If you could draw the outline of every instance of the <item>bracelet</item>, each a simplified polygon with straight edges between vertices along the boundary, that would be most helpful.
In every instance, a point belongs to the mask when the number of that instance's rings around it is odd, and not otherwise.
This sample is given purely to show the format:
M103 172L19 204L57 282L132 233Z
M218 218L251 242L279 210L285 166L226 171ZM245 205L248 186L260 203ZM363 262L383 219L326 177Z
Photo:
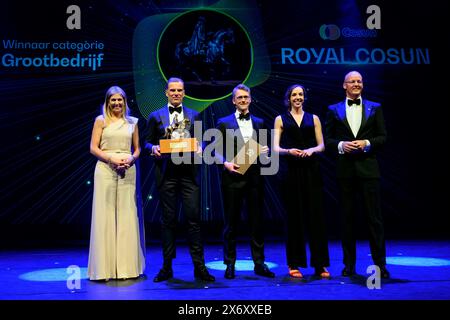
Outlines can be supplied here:
M134 159L131 161L135 162L136 161L136 157L135 159L134 155L132 155L130 156Z

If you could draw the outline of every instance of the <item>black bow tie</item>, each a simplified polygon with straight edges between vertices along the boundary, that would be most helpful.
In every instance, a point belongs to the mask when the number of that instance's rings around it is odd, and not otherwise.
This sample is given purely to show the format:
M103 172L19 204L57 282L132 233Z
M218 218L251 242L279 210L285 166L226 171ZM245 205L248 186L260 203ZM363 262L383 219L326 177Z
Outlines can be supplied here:
M362 99L358 98L354 100L348 99L348 105L351 106L354 104L356 105L360 105L361 104L361 100Z
M239 118L237 119L242 120L250 120L250 114L249 112L245 114L240 113L239 116Z
M175 107L169 106L169 111L171 115L173 112L177 112L177 113L181 114L182 110L182 107L181 106L177 107Z

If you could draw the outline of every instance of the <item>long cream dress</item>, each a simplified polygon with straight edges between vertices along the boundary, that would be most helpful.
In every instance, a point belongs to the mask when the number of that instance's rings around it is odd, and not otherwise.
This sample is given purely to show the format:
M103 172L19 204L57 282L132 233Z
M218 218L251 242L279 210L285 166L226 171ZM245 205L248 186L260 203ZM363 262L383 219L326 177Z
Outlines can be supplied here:
M125 177L121 177L103 161L97 161L94 176L94 187L88 271L89 280L98 280L116 278L120 279L138 277L145 270L145 259L140 239L136 197L136 166L131 166L125 173ZM114 122L103 128L100 144L100 149L113 157L126 158L131 155L132 135L138 122L138 118L130 117L131 123L121 120Z

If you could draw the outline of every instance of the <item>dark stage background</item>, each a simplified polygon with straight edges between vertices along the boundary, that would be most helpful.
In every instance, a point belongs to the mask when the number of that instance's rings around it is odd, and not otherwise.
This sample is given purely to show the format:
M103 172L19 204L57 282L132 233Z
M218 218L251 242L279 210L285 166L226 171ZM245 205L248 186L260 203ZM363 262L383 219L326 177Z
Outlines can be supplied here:
M269 127L273 127L273 119L284 110L282 98L287 87L294 83L301 83L309 90L305 109L318 115L324 124L327 106L343 99L342 81L346 72L356 69L363 74L365 82L364 98L382 102L388 133L388 141L379 158L382 172L382 196L387 238L449 238L449 195L447 183L449 168L446 153L448 142L448 34L449 7L447 2L434 0L423 2L399 1L319 1L255 1L239 2L229 1L228 15L241 11L238 19L245 28L252 21L249 36L257 47L256 61L269 61L264 67L254 71L259 79L252 87L252 113L265 119ZM99 114L106 89L113 85L119 85L127 92L132 114L140 118L141 133L145 132L145 120L150 111L138 97L143 93L136 86L138 75L133 58L135 54L134 33L140 22L150 16L184 12L203 6L217 5L216 1L43 1L35 2L7 1L2 3L0 25L1 57L10 52L16 56L38 57L50 52L72 57L78 52L5 48L5 40L40 42L100 42L104 44L102 63L97 69L66 67L11 67L2 62L0 84L2 102L0 132L2 144L0 162L0 246L8 248L21 245L48 244L56 245L72 241L87 243L89 237L94 167L96 160L89 152L90 136L95 117ZM343 47L350 62L356 48L379 49L384 52L389 48L419 49L429 54L427 63L422 60L375 63L347 63L333 59L316 61L312 53L309 63L282 64L282 48L317 48L336 48L337 54ZM210 240L220 240L223 215L217 166L204 166L202 170L202 208L203 232ZM160 210L151 159L143 155L139 161L147 241L158 241ZM341 37L335 40L324 40L318 32L323 24L366 30L367 6L377 4L381 10L381 28L375 37ZM322 159L329 239L339 238L339 216L337 208L333 160L325 154ZM277 190L275 177L269 177L266 189L265 205L268 237L282 239L284 230L284 215ZM212 103L202 113L205 128L213 127L217 119L234 111L230 97ZM81 8L81 30L68 30L66 7L75 3ZM154 78L162 78L155 63ZM361 216L361 237L364 238L365 227ZM245 222L240 233L245 237L247 229ZM306 59L306 51L301 51L300 59ZM154 52L148 52L148 59L153 59ZM163 83L157 89L163 91Z

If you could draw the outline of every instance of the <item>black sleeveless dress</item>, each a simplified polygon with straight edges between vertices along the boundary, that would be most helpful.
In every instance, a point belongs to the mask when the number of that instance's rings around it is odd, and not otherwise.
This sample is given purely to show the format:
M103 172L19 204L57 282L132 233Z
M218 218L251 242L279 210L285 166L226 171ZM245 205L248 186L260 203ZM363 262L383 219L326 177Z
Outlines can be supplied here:
M300 158L289 155L282 156L280 160L281 167L280 174L282 196L287 216L287 242L286 246L287 262L290 267L307 267L305 239L305 231L309 238L309 243L311 254L310 265L317 268L329 266L329 257L323 210L322 179L320 171L320 166L317 155L313 154L310 158ZM305 112L299 127L291 113L287 112L281 115L283 126L283 131L280 138L280 146L285 149L294 148L302 150L317 146L314 124L314 119L312 114Z

